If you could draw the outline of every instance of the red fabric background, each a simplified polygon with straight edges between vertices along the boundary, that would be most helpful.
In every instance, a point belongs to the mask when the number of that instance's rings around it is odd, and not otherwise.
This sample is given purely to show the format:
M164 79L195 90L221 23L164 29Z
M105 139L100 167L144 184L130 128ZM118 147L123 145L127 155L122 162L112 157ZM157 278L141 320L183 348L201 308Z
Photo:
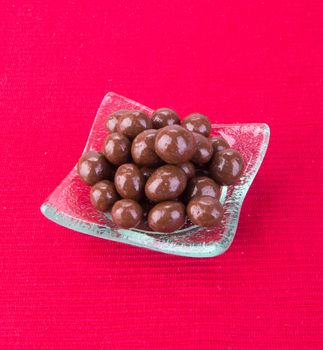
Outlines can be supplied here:
M1 172L0 203L0 349L7 349L257 349L323 349L322 207L323 29L323 7L321 1L135 1L125 0L82 3L56 0L47 5L42 1L0 2L0 168ZM166 255L91 237L62 228L46 220L39 212L40 204L74 165L82 150L98 106L106 91L115 91L154 108L168 106L175 108L182 116L193 111L201 111L220 123L243 122L266 122L271 126L272 136L267 156L244 203L236 238L229 251L220 257L200 260Z

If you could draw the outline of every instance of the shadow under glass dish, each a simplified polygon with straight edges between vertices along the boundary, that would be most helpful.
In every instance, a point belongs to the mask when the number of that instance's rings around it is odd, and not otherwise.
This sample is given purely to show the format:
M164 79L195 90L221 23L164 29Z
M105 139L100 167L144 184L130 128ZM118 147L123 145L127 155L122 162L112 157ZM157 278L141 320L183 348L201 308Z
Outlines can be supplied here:
M212 125L211 135L220 135L229 143L230 147L238 150L243 156L245 163L244 173L238 184L222 187L220 200L224 207L224 216L220 226L213 228L205 228L188 224L182 229L170 234L146 230L144 226L136 229L121 229L115 226L111 219L110 214L105 214L98 211L91 205L89 197L90 187L84 184L79 178L75 166L67 176L41 206L42 213L49 219L67 228L94 236L146 248L157 251L171 254L194 257L210 257L218 255L226 251L233 241L237 227L241 207L246 194L264 158L269 141L270 133L268 125L260 123L249 123L247 124L216 124ZM153 110L134 101L111 92L106 94L99 108L83 153L92 150L101 150L107 134L104 124L108 115L114 111L121 109L137 109L142 110L151 116Z

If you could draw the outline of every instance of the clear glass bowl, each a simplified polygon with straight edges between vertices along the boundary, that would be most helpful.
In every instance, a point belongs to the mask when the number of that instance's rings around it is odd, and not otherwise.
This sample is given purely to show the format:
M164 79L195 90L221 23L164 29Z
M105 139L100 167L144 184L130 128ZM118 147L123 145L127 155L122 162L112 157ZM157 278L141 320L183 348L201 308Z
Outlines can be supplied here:
M73 169L41 206L42 213L49 219L65 227L100 238L112 240L171 254L194 257L209 257L218 255L226 251L233 241L237 227L241 207L246 194L262 162L268 145L270 133L269 128L266 124L256 123L248 124L212 124L212 134L222 136L234 148L242 152L245 162L244 174L239 183L233 186L223 187L221 198L225 213L221 225L215 228L209 229L193 225L188 225L172 234L165 234L148 231L143 228L139 229L120 229L114 225L109 214L103 214L92 207L89 198L90 187L80 181L75 166ZM119 109L140 109L151 115L153 110L134 101L114 93L109 92L104 98L99 108L88 139L84 152L91 150L101 150L107 134L104 123L108 114Z

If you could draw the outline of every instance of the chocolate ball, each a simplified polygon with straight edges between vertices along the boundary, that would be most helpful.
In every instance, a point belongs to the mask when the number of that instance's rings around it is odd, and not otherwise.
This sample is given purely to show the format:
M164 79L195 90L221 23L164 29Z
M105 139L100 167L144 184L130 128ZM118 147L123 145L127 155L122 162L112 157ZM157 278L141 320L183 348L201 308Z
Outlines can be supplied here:
M94 151L89 151L81 156L80 160L78 161L77 168L78 173L80 177L86 184L93 185L101 180L110 179L112 172L112 168L102 153Z
M195 132L200 134L206 137L208 137L211 131L211 125L207 117L199 113L193 113L189 115L182 121L181 125L186 129L192 132Z
M185 193L186 200L188 201L195 197L200 196L208 196L213 197L217 199L220 197L221 191L221 187L210 178L205 176L199 176L201 177L196 177L190 180L187 186Z
M113 133L108 135L105 141L104 147L103 149L105 156L112 164L116 165L120 165L129 162L131 158L131 144L127 137L120 133Z
M117 126L119 118L129 111L129 110L124 109L120 109L110 114L107 119L105 125L106 129L110 131L111 133L116 132L117 132Z
M131 163L127 163L120 166L117 170L114 180L116 189L120 196L126 199L140 200L142 198L144 190L144 178L140 170L136 165Z
M178 125L174 125L170 126L167 126L159 130L155 142L155 150L157 154L161 159L170 164L178 164L186 162L190 160L196 150L195 141L193 134L187 130Z
M153 207L150 211L148 215L148 224L150 228L154 231L160 232L171 233L179 229L184 225L185 221L185 207L182 203L178 202L171 201L167 201L158 204Z
M214 153L221 151L225 149L230 148L230 147L226 140L224 139L220 136L214 136L210 138L209 139L209 140L211 143L212 144Z
M142 167L140 170L143 175L145 180L147 180L153 173L156 169L157 168L146 167Z
M243 169L244 162L241 154L237 151L229 148L218 152L214 154L211 164L209 169L211 177L218 183L222 185L229 185L233 184L238 181L242 173Z
M114 223L118 226L122 228L128 228L137 227L140 223L143 217L143 212L142 208L136 201L129 199L123 199L118 201L113 205L111 213Z
M191 162L188 162L180 164L177 166L182 169L184 172L188 180L194 177L195 175L195 167Z
M204 136L200 134L194 132L193 134L195 139L196 145L196 150L193 155L191 159L191 161L198 165L202 165L208 163L211 158L212 158L213 152L213 148L211 142Z
M155 166L160 164L161 160L158 156L155 151L155 141L158 131L154 129L149 129L142 132L136 136L132 143L131 150L132 157L135 163L140 165L151 166Z
M159 202L168 200L172 200L176 198L182 194L185 189L187 183L187 179L185 174L183 170L176 166L172 165L164 165L156 170L148 179L145 186L145 191L146 197L155 202Z
M186 209L187 214L192 223L199 226L210 227L214 226L219 225L222 219L224 211L222 206L220 202L215 198L208 196L199 196L194 198L190 200Z
M131 139L135 138L138 134L147 129L151 129L151 121L149 117L142 111L138 110L131 110L126 113L122 116L120 118L117 127L118 132L119 132L123 134L130 139Z
M152 122L152 125L154 129L159 129L169 125L180 124L180 119L178 115L174 110L167 108L161 108L156 110L155 110L151 118Z
M90 197L90 198L92 205L100 211L105 212L117 201L119 197L117 193L113 182L106 180L104 180L97 183L91 188Z

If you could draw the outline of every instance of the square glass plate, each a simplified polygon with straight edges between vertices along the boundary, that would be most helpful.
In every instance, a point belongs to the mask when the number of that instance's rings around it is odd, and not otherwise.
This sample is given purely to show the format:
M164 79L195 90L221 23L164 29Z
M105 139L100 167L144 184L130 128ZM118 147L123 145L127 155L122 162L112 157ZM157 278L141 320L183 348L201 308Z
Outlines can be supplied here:
M75 166L67 176L41 206L42 213L49 219L65 227L94 236L150 249L166 253L194 257L209 257L219 255L228 249L234 238L238 223L240 211L244 198L262 162L268 145L270 133L269 128L266 124L256 123L248 124L212 124L212 134L222 136L234 148L242 153L245 163L244 174L239 183L233 186L223 187L221 198L225 214L220 226L210 229L192 225L188 225L172 234L165 234L148 231L141 229L120 229L114 225L109 215L97 211L91 204L89 198L90 187L80 181ZM91 150L101 150L107 134L104 124L107 116L112 112L119 109L140 109L151 115L153 110L134 101L109 91L104 98L100 106L93 124L84 152Z

